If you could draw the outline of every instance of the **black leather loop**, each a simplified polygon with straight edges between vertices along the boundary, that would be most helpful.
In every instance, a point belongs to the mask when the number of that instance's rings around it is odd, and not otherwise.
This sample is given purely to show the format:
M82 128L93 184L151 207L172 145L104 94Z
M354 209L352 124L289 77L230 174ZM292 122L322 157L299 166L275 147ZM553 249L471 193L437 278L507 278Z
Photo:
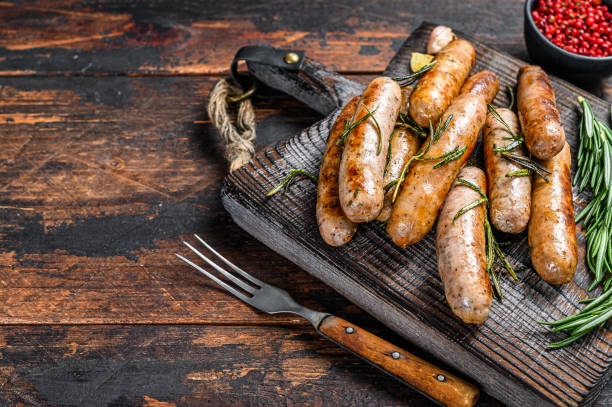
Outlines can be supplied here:
M250 75L237 73L237 66L239 61L254 62L276 67L292 71L300 71L304 57L304 51L298 51L286 49L280 49L269 46L261 45L254 45L240 48L236 54L231 64L230 71L232 78L236 83L245 90L251 88L254 80ZM288 54L292 54L293 59L286 58Z

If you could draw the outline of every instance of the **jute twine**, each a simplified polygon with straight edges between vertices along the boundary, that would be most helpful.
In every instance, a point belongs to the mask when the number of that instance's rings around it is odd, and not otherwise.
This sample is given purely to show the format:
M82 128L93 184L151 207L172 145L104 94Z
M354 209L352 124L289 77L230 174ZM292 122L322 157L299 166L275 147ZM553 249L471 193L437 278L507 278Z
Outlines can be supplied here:
M231 172L252 160L255 152L254 141L256 136L255 125L255 113L251 102L250 97L240 97L245 95L241 89L232 85L226 79L220 79L210 93L210 99L207 108L208 114L219 133L226 147L225 157L229 164ZM228 110L228 96L236 98L239 105L237 115L236 126L232 125Z

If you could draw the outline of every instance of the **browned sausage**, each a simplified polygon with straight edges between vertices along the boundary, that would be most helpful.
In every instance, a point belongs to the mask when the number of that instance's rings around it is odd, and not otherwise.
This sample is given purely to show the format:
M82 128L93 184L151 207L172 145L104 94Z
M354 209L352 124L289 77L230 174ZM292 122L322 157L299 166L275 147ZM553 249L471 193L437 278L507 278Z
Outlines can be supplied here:
M525 230L529 221L531 210L531 176L507 177L507 174L523 168L506 159L493 151L494 146L503 147L513 142L507 139L510 135L506 128L493 115L489 113L484 130L484 140L483 147L488 183L489 213L491 224L501 231L508 233L519 233ZM516 135L520 134L520 130L517 117L510 109L498 108L497 112L512 129ZM525 150L522 145L511 151L525 156Z
M466 94L457 97L441 118L443 123L452 113L453 118L450 124L437 143L433 144L424 158L435 157L451 151L457 147L461 148L465 146L468 150L459 158L434 170L437 160L427 161L416 161L409 171L395 203L387 227L387 231L395 243L400 246L411 245L421 240L433 227L435 220L453 181L473 150L480 131L485 123L487 110L484 98L471 94Z
M321 236L326 243L333 246L339 246L350 241L357 229L357 225L349 220L345 215L340 206L338 188L338 176L343 147L336 142L344 130L344 121L351 121L359 102L360 96L356 96L346 105L337 118L330 132L320 170L317 191L316 214L318 226Z
M499 82L497 77L494 73L485 70L471 76L467 80L461 88L460 94L470 93L480 95L485 98L486 103L491 103L499 91Z
M478 192L465 185L455 181L442 207L438 221L437 230L436 246L438 269L444 288L447 300L454 314L467 323L482 324L488 316L492 300L492 291L488 273L486 269L485 234L484 226L485 218L485 206L482 204L466 212L453 222L453 218L458 211L467 205L481 198ZM458 176L480 187L482 191L486 191L486 181L484 172L476 167L465 167Z
M534 176L532 194L532 213L528 228L528 238L533 266L542 279L551 284L563 284L572 280L577 264L577 245L570 175L571 155L569 146L566 142L560 154L539 163L552 172L548 183L538 176Z
M548 77L544 70L538 66L529 65L520 67L518 77L517 102L519 117L527 148L534 157L544 160L552 157L560 152L565 142L565 134L556 105L555 96Z
M421 138L409 129L401 127L397 127L392 134L390 142L388 164L383 179L383 185L386 186L391 182L398 179L403 168L406 163L418 150L422 142ZM390 188L385 194L383 208L377 218L378 221L385 222L389 219L392 208L392 204L393 188ZM409 96L412 91L412 87L407 86L402 88L402 103L400 111L403 114L407 114L407 110L409 101Z
M412 118L421 126L428 127L430 121L434 124L445 111L458 94L463 83L467 77L475 62L475 50L469 42L457 38L449 44L437 54L435 58L436 64L422 76L411 95L409 111Z
M339 197L341 206L347 218L356 223L371 221L379 215L383 205L384 195L383 174L386 161L389 139L397 118L401 101L401 90L398 84L393 79L386 77L380 77L373 80L363 93L352 122L356 121L368 114L365 106L373 113L375 120L371 117L363 121L350 132L345 143L339 170ZM380 135L377 130L376 123L380 125Z

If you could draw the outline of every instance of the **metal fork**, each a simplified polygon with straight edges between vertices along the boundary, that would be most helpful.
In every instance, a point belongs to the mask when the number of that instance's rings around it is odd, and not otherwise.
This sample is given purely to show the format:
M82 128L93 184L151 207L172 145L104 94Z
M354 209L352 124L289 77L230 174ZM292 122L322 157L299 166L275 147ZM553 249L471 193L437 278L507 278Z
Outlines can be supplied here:
M331 314L316 311L296 303L286 291L263 282L235 265L220 254L202 239L198 235L194 235L197 240L236 273L231 273L215 263L187 242L183 242L187 247L214 269L231 282L234 286L216 276L180 254L176 256L246 303L268 314L289 313L298 315L308 320L321 335L407 385L422 393L433 401L442 405L457 407L474 406L480 394L478 388L462 379L394 345L359 327Z

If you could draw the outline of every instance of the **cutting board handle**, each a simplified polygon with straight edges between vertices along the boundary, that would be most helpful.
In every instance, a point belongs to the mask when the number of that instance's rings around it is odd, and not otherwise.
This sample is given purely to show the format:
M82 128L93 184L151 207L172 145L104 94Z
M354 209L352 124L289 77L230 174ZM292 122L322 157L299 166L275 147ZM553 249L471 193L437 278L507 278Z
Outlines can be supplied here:
M347 78L335 72L324 65L304 55L300 60L299 69L289 69L272 64L247 61L248 70L257 80L271 88L281 91L295 98L323 115L328 115L338 108L343 106L354 96L362 93L365 86L358 82Z
M318 330L322 335L355 354L364 360L419 391L435 401L449 407L473 407L479 396L478 388L464 380L380 338L375 335L340 318L332 315L327 317L320 323Z

